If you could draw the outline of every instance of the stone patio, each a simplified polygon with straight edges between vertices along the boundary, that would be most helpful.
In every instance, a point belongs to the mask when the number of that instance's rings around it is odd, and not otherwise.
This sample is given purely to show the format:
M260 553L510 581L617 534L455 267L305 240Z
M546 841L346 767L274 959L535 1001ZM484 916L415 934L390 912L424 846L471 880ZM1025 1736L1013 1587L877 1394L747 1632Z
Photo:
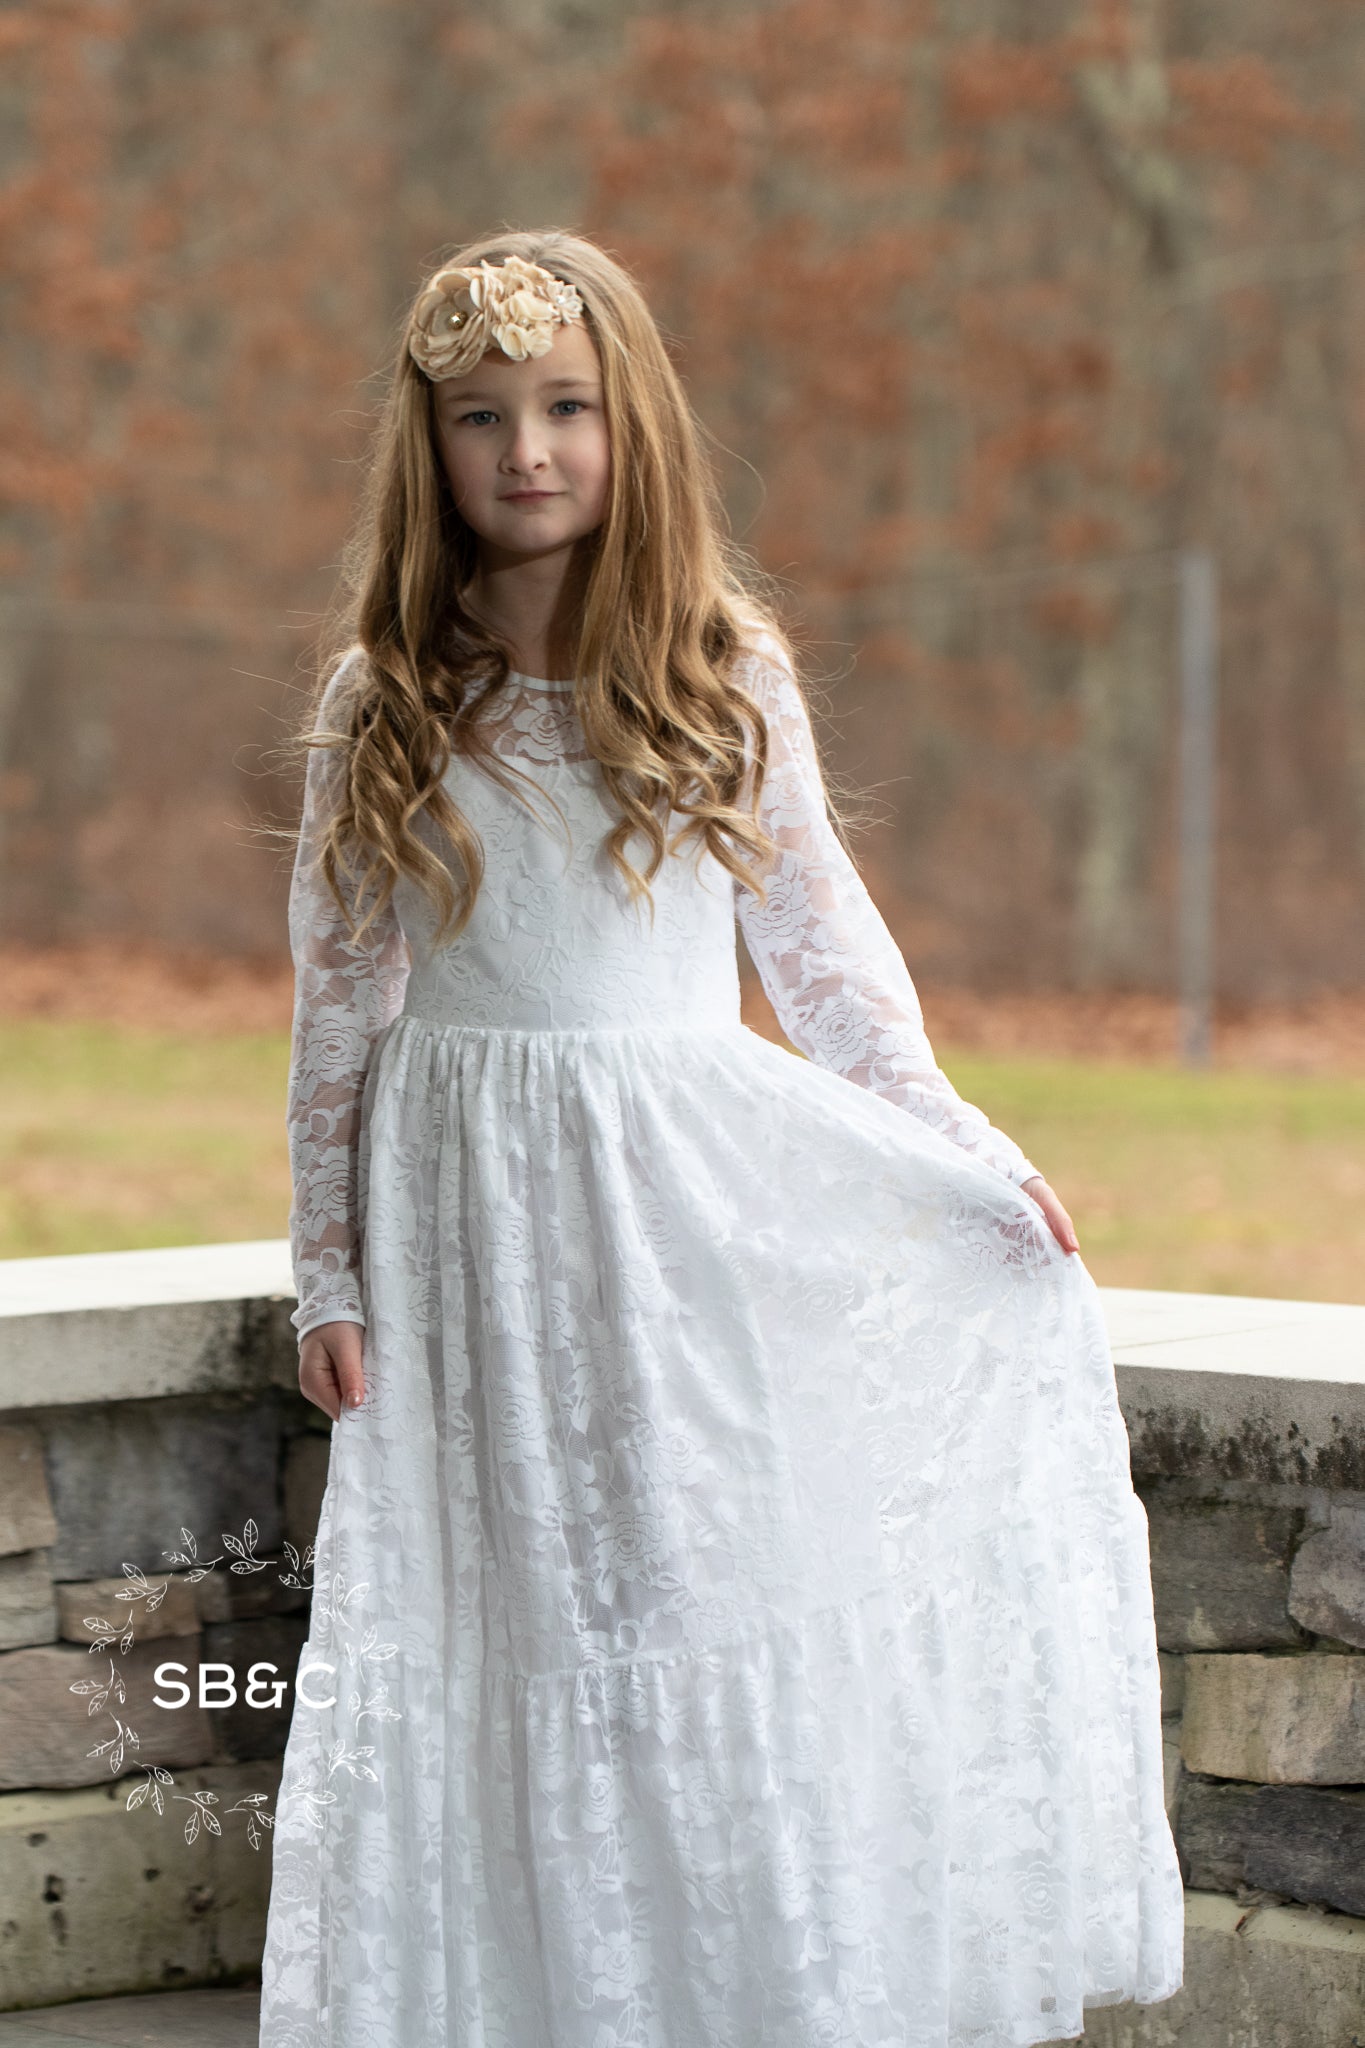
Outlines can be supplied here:
M206 1989L100 1999L0 2016L0 2048L90 2048L90 2044L103 2044L103 2048L258 2048L260 1984L226 1989Z

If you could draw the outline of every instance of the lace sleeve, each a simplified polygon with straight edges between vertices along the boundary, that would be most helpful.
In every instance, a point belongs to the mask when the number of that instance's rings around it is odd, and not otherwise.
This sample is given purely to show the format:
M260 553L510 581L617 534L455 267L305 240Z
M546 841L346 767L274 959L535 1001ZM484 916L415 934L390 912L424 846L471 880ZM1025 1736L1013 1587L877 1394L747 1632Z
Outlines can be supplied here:
M805 703L779 642L764 633L741 659L735 677L762 707L769 726L769 755L759 814L780 851L767 873L768 904L736 882L737 913L747 948L787 1038L814 1062L886 1097L1020 1184L1039 1172L1014 1142L957 1093L933 1056L910 971L829 818L816 747Z
M323 830L343 787L344 749L315 747L308 752L301 823L289 895L288 928L296 978L286 1116L293 1189L289 1229L298 1306L290 1317L300 1338L325 1321L346 1320L364 1325L357 1195L357 1173L361 1104L368 1065L376 1037L401 1008L411 960L392 902L354 944L316 859ZM356 656L352 655L334 672L321 701L315 731L338 724L340 686ZM342 876L343 894L355 905Z

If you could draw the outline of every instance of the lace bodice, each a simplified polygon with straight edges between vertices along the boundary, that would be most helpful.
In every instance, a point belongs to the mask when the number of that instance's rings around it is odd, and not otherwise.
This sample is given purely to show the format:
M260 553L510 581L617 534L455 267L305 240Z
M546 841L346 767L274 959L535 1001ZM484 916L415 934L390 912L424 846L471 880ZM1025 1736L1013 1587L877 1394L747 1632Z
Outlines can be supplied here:
M770 745L760 815L778 845L765 907L711 855L690 845L666 861L654 880L655 914L629 900L623 879L600 845L614 815L575 714L572 684L514 676L488 728L496 754L535 778L537 813L467 760L452 760L446 786L481 835L487 868L471 920L452 944L433 950L434 915L425 895L404 879L359 943L352 942L315 862L322 828L341 790L342 750L311 750L288 909L296 985L287 1109L293 1195L289 1229L299 1303L292 1319L300 1337L329 1319L364 1323L358 1203L366 1082L378 1036L402 1013L499 1030L539 1031L740 1027L736 922L787 1038L814 1062L888 1099L1020 1184L1037 1172L1015 1143L957 1093L934 1059L910 972L829 818L815 741L803 697L776 640L761 635L735 671L766 714ZM356 649L331 677L318 723L329 724Z

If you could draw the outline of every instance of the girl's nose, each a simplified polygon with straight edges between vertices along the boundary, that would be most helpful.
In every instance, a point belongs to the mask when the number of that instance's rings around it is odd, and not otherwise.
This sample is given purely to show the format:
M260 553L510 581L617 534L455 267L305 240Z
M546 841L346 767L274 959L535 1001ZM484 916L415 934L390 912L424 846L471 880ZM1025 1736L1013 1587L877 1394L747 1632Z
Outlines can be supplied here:
M537 426L531 423L525 423L515 431L508 450L508 460L518 469L538 466L544 460L545 446L543 438Z

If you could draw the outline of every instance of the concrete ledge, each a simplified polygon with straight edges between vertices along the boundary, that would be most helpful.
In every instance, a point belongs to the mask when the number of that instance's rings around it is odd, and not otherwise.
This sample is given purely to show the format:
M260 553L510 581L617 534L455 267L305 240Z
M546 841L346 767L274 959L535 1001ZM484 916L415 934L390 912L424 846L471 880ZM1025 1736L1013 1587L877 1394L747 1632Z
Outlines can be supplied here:
M1365 1490L1365 1306L1103 1287L1099 1292L1115 1357L1117 1386L1131 1441L1135 1477L1205 1476ZM297 1387L297 1339L288 1318L295 1302L287 1240L282 1239L0 1262L0 1410L215 1391L252 1391L267 1385Z
M1215 1894L1190 1893L1186 1903L1186 1983L1174 1997L1151 2007L1124 2006L1089 2011L1082 2048L1282 2048L1345 2048L1361 2040L1362 1987L1365 1983L1365 1922L1292 1908L1248 1907ZM259 1990L186 1993L45 2007L0 2019L0 2048L79 2048L86 2042L165 2044L165 2048L254 2048L258 2037Z
M1114 1353L1118 1388L1131 1443L1134 1475L1141 1477L1206 1477L1365 1490L1365 1305L1121 1289L1100 1289Z
M277 1795L281 1769L278 1759L178 1771L173 1801L211 1793L223 1818L218 1837L201 1830L193 1844L186 1840L184 1803L170 1803L160 1816L147 1805L129 1815L127 1778L84 1789L13 1794L0 1803L0 1894L6 1913L0 1929L0 1982L6 1986L5 2010L16 2011L106 1995L172 1989L242 1977L258 1966L264 1939L271 1870L271 1837L252 1847L242 1815L227 1813L246 1794Z
M253 1392L270 1384L297 1388L297 1341L288 1317L296 1302L287 1239L0 1261L0 1411L205 1392Z
M1185 1986L1171 1998L1153 2006L1126 2005L1086 2013L1085 2048L1237 2048L1348 2048L1365 2042L1365 1920L1308 1908L1246 1904L1218 1893L1186 1892Z

